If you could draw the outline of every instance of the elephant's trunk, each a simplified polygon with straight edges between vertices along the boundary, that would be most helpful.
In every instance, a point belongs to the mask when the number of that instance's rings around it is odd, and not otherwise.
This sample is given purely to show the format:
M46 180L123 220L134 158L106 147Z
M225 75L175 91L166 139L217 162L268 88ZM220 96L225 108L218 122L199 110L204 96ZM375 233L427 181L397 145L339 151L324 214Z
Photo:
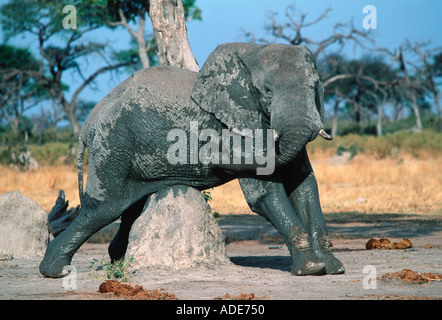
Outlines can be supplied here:
M312 130L307 126L292 126L287 128L283 131L289 131L282 134L281 133L278 142L279 148L276 160L277 165L281 165L283 166L292 163L298 154L310 140L310 138L312 135Z
M292 94L288 97L287 93L284 98L275 99L275 107L272 114L272 126L279 134L276 163L283 166L292 163L308 142L314 140L318 135L330 141L331 137L325 133L320 113L320 108L313 92L311 95L298 93L298 95Z

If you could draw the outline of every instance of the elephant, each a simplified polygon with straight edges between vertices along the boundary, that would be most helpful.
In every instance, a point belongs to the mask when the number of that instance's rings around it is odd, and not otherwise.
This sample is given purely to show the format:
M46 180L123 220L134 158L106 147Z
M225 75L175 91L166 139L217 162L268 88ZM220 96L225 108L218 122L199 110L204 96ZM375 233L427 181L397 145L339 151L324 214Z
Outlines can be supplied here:
M315 59L308 47L279 44L225 43L218 46L209 56L199 72L195 72L170 66L158 66L139 70L121 83L99 102L91 112L81 130L78 141L78 180L81 204L79 214L66 230L49 243L39 269L45 277L65 277L64 267L70 264L73 256L83 243L97 231L121 217L120 228L107 249L112 261L124 258L131 225L140 214L148 197L161 189L177 185L185 185L201 190L221 185L234 179L238 179L245 198L252 211L262 216L275 226L284 239L291 256L291 274L296 275L344 274L344 266L330 251L326 225L320 205L317 183L305 146L319 135L328 140L333 139L323 130L326 119L323 102L323 87L320 76L316 69ZM247 134L263 130L263 141L274 142L273 159L276 167L265 174L258 174L258 169L264 169L264 165L256 160L246 161L243 154L240 161L195 161L198 150L204 142L200 140L186 145L187 161L170 161L170 152L174 157L180 150L171 148L177 141L173 130L191 135L195 123L201 128L206 128L220 136L226 130L240 139L241 146L247 143ZM88 179L83 191L83 172L85 147L89 156ZM264 146L261 151L272 156L271 143ZM224 152L221 145L212 150ZM233 160L228 153L227 160Z

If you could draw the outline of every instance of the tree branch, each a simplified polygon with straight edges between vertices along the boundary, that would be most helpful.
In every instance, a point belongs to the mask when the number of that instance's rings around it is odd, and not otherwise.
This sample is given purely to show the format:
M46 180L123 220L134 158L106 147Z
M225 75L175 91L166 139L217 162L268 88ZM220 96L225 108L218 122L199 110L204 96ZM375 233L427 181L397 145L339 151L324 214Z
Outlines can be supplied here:
M111 26L119 26L123 25L131 35L135 38L137 38L137 34L129 25L125 16L124 15L122 8L118 9L119 16L121 20L117 22L112 22L108 20L105 22Z
M114 65L106 66L101 68L97 70L82 83L75 91L71 99L71 104L75 104L76 100L83 89L93 81L100 74L106 71L117 69L121 67L131 64L128 62L125 63L121 63Z

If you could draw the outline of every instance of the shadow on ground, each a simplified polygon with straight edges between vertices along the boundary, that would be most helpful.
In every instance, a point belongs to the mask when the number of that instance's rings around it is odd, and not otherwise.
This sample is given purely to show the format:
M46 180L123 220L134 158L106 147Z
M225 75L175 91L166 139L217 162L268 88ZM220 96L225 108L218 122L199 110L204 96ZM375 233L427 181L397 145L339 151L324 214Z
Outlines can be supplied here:
M346 213L329 213L324 215L326 220L330 238L349 239L368 239L377 237L398 238L412 238L430 236L435 236L442 232L442 216L432 215L394 214L389 213L385 214L378 213L371 214L352 212ZM251 240L278 242L283 243L283 239L272 225L262 217L257 215L243 214L237 214L233 215L222 215L216 219L225 237L226 243L238 241ZM119 222L115 222L99 231L89 239L88 243L109 243L113 238L117 231L119 226Z

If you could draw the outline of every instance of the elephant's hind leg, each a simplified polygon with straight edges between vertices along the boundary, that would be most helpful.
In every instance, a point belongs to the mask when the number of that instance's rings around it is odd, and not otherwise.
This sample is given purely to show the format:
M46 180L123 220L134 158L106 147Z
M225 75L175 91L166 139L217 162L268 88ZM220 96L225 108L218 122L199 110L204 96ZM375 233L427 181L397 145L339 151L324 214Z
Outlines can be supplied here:
M64 267L70 264L73 256L77 251L88 239L91 236L102 228L108 225L117 219L126 208L130 206L130 203L122 197L107 197L113 200L101 201L84 201L77 217L69 226L66 230L49 243L44 257L40 265L40 271L44 276L54 278L64 277L68 274L63 271Z
M127 249L129 235L132 225L136 219L140 216L147 200L147 195L136 202L123 212L119 229L113 240L111 242L109 246L108 251L112 263L117 260L123 259Z

